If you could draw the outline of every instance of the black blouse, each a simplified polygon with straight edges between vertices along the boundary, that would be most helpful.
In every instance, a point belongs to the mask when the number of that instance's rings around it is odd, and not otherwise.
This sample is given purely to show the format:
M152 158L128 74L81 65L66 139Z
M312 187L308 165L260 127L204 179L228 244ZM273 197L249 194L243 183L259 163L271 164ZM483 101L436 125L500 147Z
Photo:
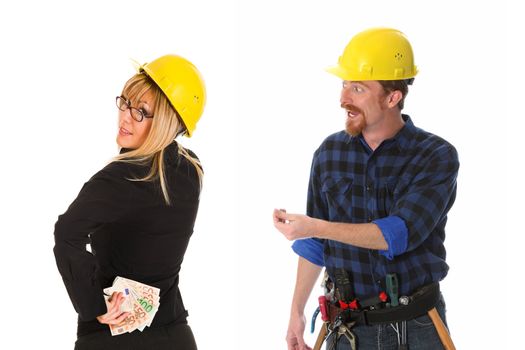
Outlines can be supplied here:
M112 162L92 177L83 187L78 196L65 213L60 215L55 226L55 243L54 252L58 268L78 316L78 336L104 329L109 332L108 326L99 323L95 317L107 312L102 290L110 286L117 275L160 288L160 307L150 327L157 327L173 323L186 322L187 312L184 307L178 286L180 267L193 229L199 202L200 187L197 173L193 165L185 158L178 155L178 144L174 142L165 149L165 172L171 205L166 205L159 182L131 181L127 179L144 177L151 168L147 165L139 165L120 162ZM87 250L87 244L91 244L91 252Z

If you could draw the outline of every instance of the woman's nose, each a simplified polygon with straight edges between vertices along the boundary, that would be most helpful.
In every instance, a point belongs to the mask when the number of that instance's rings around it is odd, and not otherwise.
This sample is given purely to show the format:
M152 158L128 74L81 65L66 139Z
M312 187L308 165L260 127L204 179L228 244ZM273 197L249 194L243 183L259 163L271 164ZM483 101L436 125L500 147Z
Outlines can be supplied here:
M131 113L131 108L130 110L129 108L124 111L119 111L119 120L124 121L128 123L131 123L132 118Z

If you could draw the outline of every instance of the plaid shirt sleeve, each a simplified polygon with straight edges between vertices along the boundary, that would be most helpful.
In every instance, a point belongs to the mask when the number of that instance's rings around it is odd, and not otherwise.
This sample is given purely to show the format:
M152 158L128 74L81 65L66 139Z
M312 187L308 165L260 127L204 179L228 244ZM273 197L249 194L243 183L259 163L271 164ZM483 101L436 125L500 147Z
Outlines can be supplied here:
M319 166L317 160L319 149L314 154L311 169L308 189L307 208L306 214L311 217L328 220L328 206L324 198L321 194L321 186L319 176ZM316 238L307 238L309 239L297 240L293 243L292 248L296 254L319 266L324 266L324 259L323 252L324 240Z
M403 232L404 228L399 223L391 226L392 230L384 237L389 241L396 241L396 244L389 245L389 251L383 255L391 258L396 255L415 249L427 238L454 202L456 190L456 180L459 168L459 162L457 153L453 146L447 143L441 145L430 155L428 160L416 174L407 190L399 196L394 205L389 217L397 217L402 219L408 229L408 236Z
M390 216L372 221L380 228L384 238L388 245L388 250L380 250L379 253L391 260L397 255L401 254L407 250L408 230L404 221L399 216L390 215Z

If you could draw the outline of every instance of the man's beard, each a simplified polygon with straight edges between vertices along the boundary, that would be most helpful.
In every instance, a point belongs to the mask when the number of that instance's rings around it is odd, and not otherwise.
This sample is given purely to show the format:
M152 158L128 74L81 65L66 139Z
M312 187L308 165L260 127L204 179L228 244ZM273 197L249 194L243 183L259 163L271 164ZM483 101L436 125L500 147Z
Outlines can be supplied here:
M345 123L347 128L345 128L347 133L353 136L357 136L361 134L362 130L367 126L363 111L357 107L353 105L348 104L344 104L340 106L345 109L347 113L347 118ZM357 118L350 118L348 115L349 110L353 114L359 114Z

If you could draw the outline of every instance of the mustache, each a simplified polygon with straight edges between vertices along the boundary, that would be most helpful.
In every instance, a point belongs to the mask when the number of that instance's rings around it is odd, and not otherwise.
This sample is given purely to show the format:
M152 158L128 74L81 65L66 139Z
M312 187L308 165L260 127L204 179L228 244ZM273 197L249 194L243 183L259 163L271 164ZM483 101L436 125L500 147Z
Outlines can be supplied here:
M354 105L350 104L341 103L340 107L346 110L355 114L362 114L363 112L360 108Z

